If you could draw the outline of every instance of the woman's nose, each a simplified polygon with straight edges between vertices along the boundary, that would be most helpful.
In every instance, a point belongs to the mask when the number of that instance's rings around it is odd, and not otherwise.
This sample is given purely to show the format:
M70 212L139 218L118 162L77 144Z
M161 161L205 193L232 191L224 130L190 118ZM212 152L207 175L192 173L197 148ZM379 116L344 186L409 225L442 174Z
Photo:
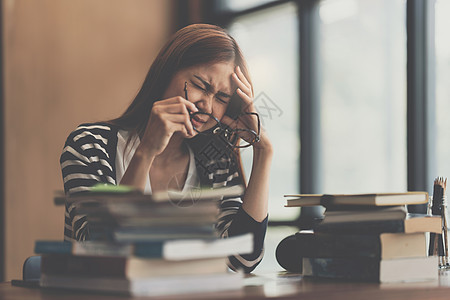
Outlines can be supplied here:
M200 99L195 103L196 107L201 111L208 113L211 113L212 111L212 107L213 95L202 95Z

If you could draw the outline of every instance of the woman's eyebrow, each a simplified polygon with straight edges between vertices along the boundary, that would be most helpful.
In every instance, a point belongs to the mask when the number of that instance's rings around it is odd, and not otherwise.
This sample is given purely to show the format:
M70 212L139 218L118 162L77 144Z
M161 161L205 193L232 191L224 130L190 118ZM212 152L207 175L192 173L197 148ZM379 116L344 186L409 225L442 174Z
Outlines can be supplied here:
M199 76L198 75L194 75L194 77L201 81L203 83L207 89L210 89L211 85L212 84L210 84L205 80Z
M204 85L205 85L206 89L210 89L211 88L211 84L209 83L205 80L199 76L198 75L194 75L194 77L201 81ZM228 94L224 92L220 91L219 92L218 90L217 95L227 98L231 98L231 95Z

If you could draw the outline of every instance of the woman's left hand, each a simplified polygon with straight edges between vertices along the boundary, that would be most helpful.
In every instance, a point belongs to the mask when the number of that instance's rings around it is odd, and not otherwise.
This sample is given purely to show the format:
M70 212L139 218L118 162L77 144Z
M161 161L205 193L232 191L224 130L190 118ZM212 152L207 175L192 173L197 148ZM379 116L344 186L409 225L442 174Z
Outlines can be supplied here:
M247 128L252 130L258 133L258 124L257 119L251 114L245 114L248 113L257 113L254 107L253 102L253 92L251 84L249 82L238 66L235 66L235 73L232 74L232 81L236 84L237 88L237 93L243 101L242 113L237 120L234 120L229 117L224 115L221 121L228 126L232 128ZM259 141L254 143L253 146L254 149L271 150L272 146L263 128L261 128L260 131ZM244 139L246 137L240 137Z

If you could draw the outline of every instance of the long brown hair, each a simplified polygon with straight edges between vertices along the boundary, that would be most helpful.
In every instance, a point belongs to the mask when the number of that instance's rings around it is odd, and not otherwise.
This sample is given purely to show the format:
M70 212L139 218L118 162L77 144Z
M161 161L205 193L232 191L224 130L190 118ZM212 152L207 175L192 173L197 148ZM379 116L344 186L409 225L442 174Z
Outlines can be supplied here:
M176 72L195 65L233 61L235 65L239 67L249 82L251 81L246 63L241 50L235 40L222 28L214 25L204 24L194 24L185 27L176 32L164 46L155 59L148 72L141 88L132 102L123 114L119 117L108 122L130 132L130 138L136 134L142 136L146 128L152 107L155 102L161 99ZM239 153L237 151L237 161L240 172L244 181L243 169Z

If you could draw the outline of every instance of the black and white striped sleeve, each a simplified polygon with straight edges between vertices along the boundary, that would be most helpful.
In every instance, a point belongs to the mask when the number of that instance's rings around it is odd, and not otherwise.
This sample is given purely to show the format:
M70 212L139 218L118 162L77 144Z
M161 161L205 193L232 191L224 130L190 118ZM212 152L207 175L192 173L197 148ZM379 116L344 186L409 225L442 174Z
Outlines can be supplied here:
M258 222L248 215L242 207L242 201L240 196L236 198L224 198L220 204L220 213L217 224L217 229L219 233L223 238L240 235L247 233L253 233L254 243L254 249L252 253L246 254L229 256L229 267L234 270L242 270L247 273L252 272L261 261L264 254L264 242L267 225L267 217L262 222ZM241 184L242 180L237 169L238 169L233 160L229 160L228 167L216 170L211 176L213 183L213 187L226 186L231 186Z
M99 183L116 184L115 175L115 155L117 140L117 135L111 127L106 124L82 124L68 136L60 160L65 192L70 195L89 191L91 187ZM65 218L65 227L64 234L66 240L84 240L89 238L89 228L85 217L76 215L73 207L66 205Z

